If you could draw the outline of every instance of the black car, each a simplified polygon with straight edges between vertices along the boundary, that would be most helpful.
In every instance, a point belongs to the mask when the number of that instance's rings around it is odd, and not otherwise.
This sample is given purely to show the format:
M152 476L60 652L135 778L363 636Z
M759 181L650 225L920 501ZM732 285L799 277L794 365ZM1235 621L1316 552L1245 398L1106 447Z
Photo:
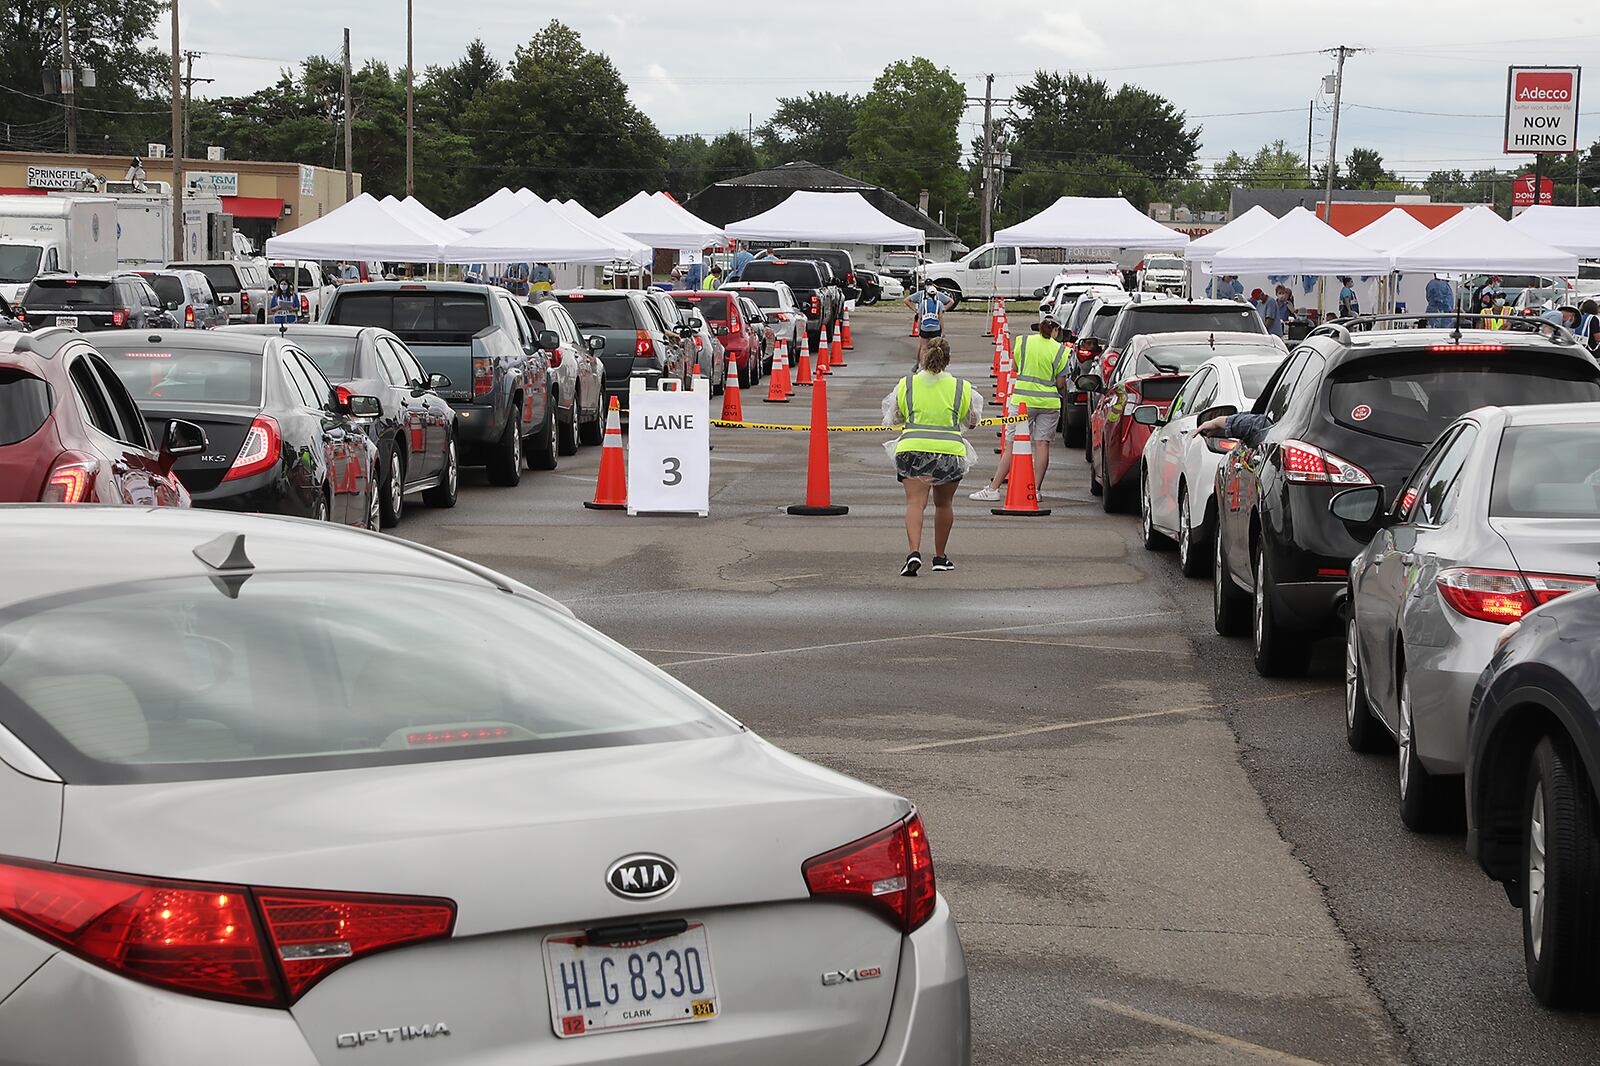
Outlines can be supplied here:
M29 327L25 321L18 316L16 311L4 298L0 296L0 332L27 331Z
M682 336L669 335L668 327L648 296L641 290L594 290L559 291L555 296L586 338L603 338L604 344L599 353L604 376L604 402L608 407L611 399L616 398L622 411L628 410L630 377L638 374L655 380L674 376L680 383L687 382L692 367L682 365Z
M828 263L833 275L833 279L840 289L843 300L860 300L861 291L857 283L856 270L852 255L848 251L841 249L805 247L783 248L778 254L786 259L803 259Z
M859 294L857 301L860 306L873 306L882 299L882 287L878 273L868 268L857 265L854 269L855 276Z
M172 329L180 325L163 306L155 291L145 279L135 274L103 275L58 275L42 275L30 284L19 301L26 321L33 327L62 326L83 331L117 329Z
M366 433L365 420L382 414L377 397L337 393L313 360L288 337L218 331L172 330L158 333L105 332L89 338L117 374L139 406L153 437L159 439L168 419L184 419L203 428L209 441L204 452L179 459L173 467L198 507L301 516L372 529L379 527L376 447Z
M341 398L354 394L377 396L382 410L366 427L378 448L379 489L382 527L391 528L400 523L406 494L421 492L424 504L442 508L454 507L457 498L458 466L454 412L440 394L454 385L447 376L426 371L398 337L375 327L317 325L261 326L227 326L226 333L282 334L308 355L330 381Z
M1511 903L1521 909L1526 977L1533 994L1548 1006L1592 1006L1600 994L1600 921L1596 920L1600 883L1600 676L1594 649L1600 645L1600 589L1590 588L1564 595L1510 625L1477 683L1470 703L1466 768L1467 848L1490 878L1502 884Z
M789 286L807 317L807 336L810 349L816 352L824 327L832 324L824 271L828 268L823 264L806 260L770 259L757 259L746 264L736 280L747 282L784 282Z
M1253 631L1256 669L1266 677L1304 672L1315 637L1333 629L1348 584L1350 563L1365 545L1327 510L1332 494L1355 485L1387 485L1386 505L1440 432L1463 413L1481 406L1600 401L1600 365L1567 331L1536 320L1516 320L1514 330L1379 329L1384 320L1367 318L1319 327L1300 343L1268 382L1253 410L1270 423L1263 434L1232 449L1218 471L1215 490L1219 518L1214 561L1214 625L1220 634Z

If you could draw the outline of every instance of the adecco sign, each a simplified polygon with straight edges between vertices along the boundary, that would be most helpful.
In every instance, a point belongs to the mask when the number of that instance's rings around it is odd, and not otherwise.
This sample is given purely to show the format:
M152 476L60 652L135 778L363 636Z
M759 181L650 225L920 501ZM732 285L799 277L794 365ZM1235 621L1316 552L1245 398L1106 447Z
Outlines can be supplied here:
M1526 153L1571 153L1578 150L1577 131L1580 67L1510 67L1509 71L1504 150L1507 154Z

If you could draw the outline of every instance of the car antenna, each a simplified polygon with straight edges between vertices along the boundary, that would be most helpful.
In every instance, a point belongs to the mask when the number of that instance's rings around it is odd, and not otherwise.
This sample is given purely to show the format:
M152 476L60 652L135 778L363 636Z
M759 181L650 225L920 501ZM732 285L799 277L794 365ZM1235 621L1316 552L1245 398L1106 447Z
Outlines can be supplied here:
M1210 348L1213 350L1215 349L1215 341L1214 332L1210 334L1208 339Z
M212 584L231 599L236 599L243 584L254 572L254 565L245 552L245 535L241 533L223 533L217 537L194 548L192 554L214 572L211 576Z
M287 323L279 323L279 328L280 336L286 336L287 332Z
M1453 343L1459 344L1462 339L1462 329L1461 312L1458 305L1455 317L1455 322L1452 337Z

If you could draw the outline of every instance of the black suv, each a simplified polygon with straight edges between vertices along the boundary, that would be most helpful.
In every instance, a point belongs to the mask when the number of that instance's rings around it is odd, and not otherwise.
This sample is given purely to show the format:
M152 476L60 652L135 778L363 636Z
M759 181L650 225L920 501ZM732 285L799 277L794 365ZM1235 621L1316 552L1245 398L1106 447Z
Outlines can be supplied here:
M1406 480L1435 438L1461 414L1482 406L1600 401L1600 363L1565 330L1539 320L1517 319L1507 330L1478 329L1478 316L1462 316L1454 330L1373 328L1392 321L1414 322L1411 316L1356 319L1315 329L1299 344L1267 383L1253 410L1270 422L1264 432L1232 449L1218 470L1215 491L1219 518L1214 554L1214 625L1220 634L1253 630L1256 670L1267 677L1304 672L1314 637L1332 630L1348 584L1350 562L1365 546L1328 510L1329 500L1339 490L1358 485L1387 485L1386 502Z
M748 282L783 282L789 285L800 307L807 315L807 333L810 346L815 352L824 328L832 328L834 312L832 307L833 297L828 291L827 275L830 271L825 263L807 260L771 259L758 259L747 263L739 274L737 280Z
M830 266L835 282L839 285L843 299L849 301L860 300L862 290L858 286L853 259L849 252L841 249L797 247L783 249L777 253L786 259L800 259L825 262Z
M149 283L137 275L58 275L36 277L19 300L26 320L32 328L56 325L86 331L112 329L168 329L177 327L177 320L163 308L160 299Z

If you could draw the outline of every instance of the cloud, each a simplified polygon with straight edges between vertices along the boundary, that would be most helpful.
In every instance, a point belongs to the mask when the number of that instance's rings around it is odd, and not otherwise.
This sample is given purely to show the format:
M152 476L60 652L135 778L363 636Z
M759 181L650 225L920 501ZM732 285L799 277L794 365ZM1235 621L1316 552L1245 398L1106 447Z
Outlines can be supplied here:
M1101 58L1107 54L1105 42L1085 21L1078 11L1046 10L1040 16L1040 25L1016 38L1021 43L1042 46L1072 59L1087 60Z

